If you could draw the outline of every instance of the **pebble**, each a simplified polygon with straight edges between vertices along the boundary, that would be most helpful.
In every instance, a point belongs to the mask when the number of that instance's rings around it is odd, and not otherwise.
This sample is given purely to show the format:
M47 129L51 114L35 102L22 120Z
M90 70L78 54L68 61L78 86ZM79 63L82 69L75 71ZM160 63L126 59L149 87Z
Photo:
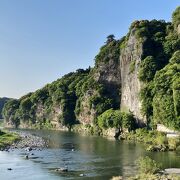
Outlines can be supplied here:
M41 149L42 148L47 146L47 145L46 141L42 138L31 134L30 133L22 132L15 131L15 133L19 134L19 135L21 138L21 140L15 143L14 142L10 148L13 149L17 148L20 149L25 148L25 150L29 152L36 149L37 148Z

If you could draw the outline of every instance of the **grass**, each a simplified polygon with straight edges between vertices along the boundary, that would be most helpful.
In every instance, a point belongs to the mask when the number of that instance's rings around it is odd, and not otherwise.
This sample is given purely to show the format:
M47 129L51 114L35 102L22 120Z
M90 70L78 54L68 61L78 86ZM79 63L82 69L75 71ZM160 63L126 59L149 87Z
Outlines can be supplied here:
M3 131L0 130L0 149L4 149L6 147L10 145L14 142L20 139L20 138L17 134Z

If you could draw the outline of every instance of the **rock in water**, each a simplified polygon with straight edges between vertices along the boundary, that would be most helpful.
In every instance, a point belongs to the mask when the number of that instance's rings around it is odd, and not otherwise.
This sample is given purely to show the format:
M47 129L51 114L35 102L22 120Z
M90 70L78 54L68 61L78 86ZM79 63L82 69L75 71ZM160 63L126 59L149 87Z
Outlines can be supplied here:
M30 147L28 147L24 150L28 151L32 151L32 148Z
M68 168L66 167L63 167L55 169L55 171L60 172L68 172Z

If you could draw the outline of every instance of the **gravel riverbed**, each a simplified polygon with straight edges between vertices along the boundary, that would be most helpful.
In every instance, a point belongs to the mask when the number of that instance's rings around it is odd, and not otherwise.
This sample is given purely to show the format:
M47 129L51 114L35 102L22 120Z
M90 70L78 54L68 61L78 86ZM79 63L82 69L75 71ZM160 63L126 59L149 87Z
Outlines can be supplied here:
M17 140L19 141L13 143L8 149L21 149L26 148L27 151L31 151L31 150L39 148L40 149L41 149L48 146L46 141L41 137L39 137L35 135L29 134L31 133L23 132L13 131L13 133L15 133L19 135L20 136L20 140Z

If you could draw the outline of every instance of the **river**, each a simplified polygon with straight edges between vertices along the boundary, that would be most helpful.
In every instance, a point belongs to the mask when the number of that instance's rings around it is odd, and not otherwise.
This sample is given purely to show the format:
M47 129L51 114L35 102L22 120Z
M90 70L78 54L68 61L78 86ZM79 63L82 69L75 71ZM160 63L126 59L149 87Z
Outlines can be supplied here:
M0 180L10 180L14 179L23 180L39 180L74 179L91 179L104 180L112 178L110 177L120 175L125 177L136 174L137 169L135 163L135 162L139 157L148 155L163 165L163 168L180 168L180 154L173 152L146 152L142 144L137 144L130 142L110 140L105 138L85 135L69 132L65 132L41 130L27 130L28 132L42 137L49 141L49 147L41 150L37 149L33 151L33 155L27 160L24 158L26 153L24 149L7 152L0 152ZM55 169L62 167L68 167L68 172L56 172ZM12 170L8 172L7 168L12 168Z

